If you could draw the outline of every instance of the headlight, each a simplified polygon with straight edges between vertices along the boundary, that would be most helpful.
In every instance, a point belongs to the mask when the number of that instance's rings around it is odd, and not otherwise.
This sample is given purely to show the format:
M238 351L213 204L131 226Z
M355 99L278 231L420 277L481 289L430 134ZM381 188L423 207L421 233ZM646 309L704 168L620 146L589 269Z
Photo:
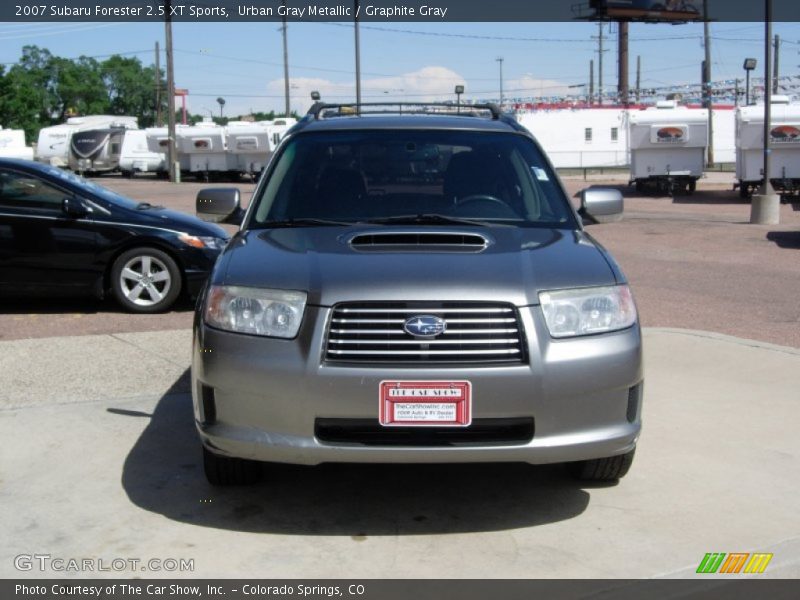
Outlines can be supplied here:
M229 240L223 238L200 236L194 236L186 234L182 234L178 236L181 242L196 248L206 248L218 250L223 250Z
M580 336L613 331L628 328L636 322L637 314L632 295L627 285L600 287L541 292L539 297L547 326L551 336L557 338Z
M307 296L306 292L273 290L233 286L210 286L205 309L205 321L211 326L234 332L281 338L292 338L296 336L302 320Z

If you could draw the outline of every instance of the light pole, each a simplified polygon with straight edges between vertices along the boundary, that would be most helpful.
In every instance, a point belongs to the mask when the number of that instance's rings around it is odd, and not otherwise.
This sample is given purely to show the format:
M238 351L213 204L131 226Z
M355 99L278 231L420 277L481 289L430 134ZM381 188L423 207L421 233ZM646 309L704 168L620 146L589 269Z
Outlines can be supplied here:
M461 113L460 112L460 98L461 96L464 92L464 85L456 85L454 91L457 97L457 112Z
M755 69L757 65L757 60L754 58L747 58L744 62L743 67L746 72L746 92L745 90L746 100L745 104L746 106L750 105L750 75L751 71Z
M495 60L499 63L499 71L500 93L499 104L502 109L504 100L503 95L503 65L504 57L499 57Z
M355 47L355 67L356 101L356 110L357 114L360 114L361 97L361 81L360 58L360 46L359 23L358 15L354 18L354 27L355 37L354 41ZM354 0L355 15L359 14L359 0Z
M220 107L220 118L224 117L223 116L223 109L226 102L224 98L218 96L217 100L216 100Z
M751 210L750 223L759 224L778 224L780 220L780 197L776 194L771 182L770 174L770 152L772 82L772 0L765 0L765 56L764 99L763 156L763 184L757 195L753 195L751 202Z

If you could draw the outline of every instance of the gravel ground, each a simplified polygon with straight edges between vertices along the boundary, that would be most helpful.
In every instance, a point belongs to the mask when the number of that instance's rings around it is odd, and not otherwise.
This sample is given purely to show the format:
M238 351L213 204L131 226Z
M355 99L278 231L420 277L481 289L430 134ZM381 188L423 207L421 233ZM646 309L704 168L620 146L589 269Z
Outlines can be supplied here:
M750 204L732 191L733 177L731 173L713 173L699 182L697 193L688 197L636 197L624 173L564 178L569 193L574 194L586 186L618 186L626 196L625 218L619 223L591 226L587 230L613 253L631 282L644 326L675 327L710 331L800 348L800 200L782 203L780 226L749 225ZM133 315L120 312L112 301L85 299L57 300L0 300L0 340L87 334L169 330L191 327L192 307L188 300L169 313L154 315ZM145 200L192 213L197 190L209 184L183 183L178 185L142 176L130 180L110 175L96 181L137 200ZM246 200L254 188L252 183L214 185L239 187Z

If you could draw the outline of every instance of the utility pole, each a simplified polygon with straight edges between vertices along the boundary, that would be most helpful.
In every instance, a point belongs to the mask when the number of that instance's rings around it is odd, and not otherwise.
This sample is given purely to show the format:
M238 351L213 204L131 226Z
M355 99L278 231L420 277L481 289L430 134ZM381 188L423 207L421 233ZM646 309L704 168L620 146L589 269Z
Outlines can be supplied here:
M503 64L504 58L499 56L496 60L499 64L499 77L500 91L499 104L502 109L504 100L503 91Z
M740 92L739 85L740 79L736 77L735 82L735 107L739 107L739 98Z
M594 59L590 60L589 95L588 102L591 107L594 101Z
M773 94L777 94L779 90L779 72L780 50L780 46L781 44L780 35L775 34L774 39L774 53L773 86Z
M165 33L167 73L168 115L168 141L169 139L168 151L169 171L170 181L174 183L179 182L180 170L176 166L177 153L176 146L175 92L173 53L171 7L171 0L165 0L166 9L165 20Z
M635 95L636 99L636 103L639 104L640 102L641 78L641 56L637 54L637 60L636 83L636 93Z
M355 41L355 62L356 98L357 112L360 113L361 97L361 80L360 57L360 41L359 20L357 16L354 21ZM355 15L358 15L359 11L359 0L354 0L355 10Z
M598 22L599 31L598 35L594 39L598 39L598 104L603 105L603 55L604 51L603 46L603 22Z
M704 43L705 59L703 65L703 90L704 106L708 111L708 147L707 162L710 167L714 164L713 121L713 104L711 84L711 70L710 25L708 17L708 5L710 0L706 0L703 4L704 12Z
M155 43L155 100L156 126L161 127L162 125L162 119L160 99L160 48L159 43L157 40Z
M618 24L618 94L619 102L625 106L629 104L629 75L628 44L629 22L621 20Z
M291 113L290 98L290 85L288 60L287 19L284 12L282 30L283 53L284 69L284 78L285 110L285 115L288 119ZM283 0L283 6L286 7L286 0Z

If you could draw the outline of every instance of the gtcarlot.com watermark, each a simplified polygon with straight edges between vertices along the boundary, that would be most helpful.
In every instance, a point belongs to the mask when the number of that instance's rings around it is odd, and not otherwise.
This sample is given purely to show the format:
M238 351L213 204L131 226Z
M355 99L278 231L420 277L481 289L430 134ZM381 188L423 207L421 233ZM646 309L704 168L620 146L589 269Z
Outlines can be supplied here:
M48 554L19 554L14 559L14 566L18 571L63 572L74 572L78 573L95 572L191 572L195 570L194 559L178 558L151 558L147 559L114 557L110 558L91 558L59 557Z

